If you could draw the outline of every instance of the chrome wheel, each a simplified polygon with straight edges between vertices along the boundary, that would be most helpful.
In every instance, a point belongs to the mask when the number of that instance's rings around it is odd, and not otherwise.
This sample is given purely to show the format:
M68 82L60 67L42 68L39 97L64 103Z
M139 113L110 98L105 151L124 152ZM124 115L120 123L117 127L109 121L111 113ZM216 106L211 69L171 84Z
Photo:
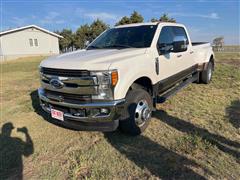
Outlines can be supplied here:
M135 112L135 122L138 127L140 127L144 125L147 120L151 117L151 113L152 113L150 108L146 100L142 100L138 102Z
M210 82L212 75L212 68L210 67L208 71L208 79Z

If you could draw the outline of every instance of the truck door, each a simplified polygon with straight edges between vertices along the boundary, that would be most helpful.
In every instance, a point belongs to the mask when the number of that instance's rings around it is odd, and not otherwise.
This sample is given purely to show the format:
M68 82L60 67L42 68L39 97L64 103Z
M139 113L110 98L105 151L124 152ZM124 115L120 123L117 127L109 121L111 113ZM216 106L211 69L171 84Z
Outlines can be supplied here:
M172 76L178 71L176 55L170 51L172 47L174 36L173 29L172 31L172 26L163 26L161 30L157 43L158 56L157 58L159 65L159 80L162 80L168 78Z
M162 81L162 87L163 85L165 89L166 88L177 81L179 79L181 79L181 76L184 76L186 70L192 66L194 61L191 57L189 46L189 41L187 37L186 33L183 27L173 26L163 26L161 30L157 44L158 54L158 56L156 60L158 64L159 70L159 75L158 73L159 81ZM172 52L173 44L173 42L176 36L182 36L185 35L188 46L187 50L183 52ZM181 30L183 29L184 31Z
M195 65L194 56L191 44L190 45L189 39L186 32L184 28L179 26L172 26L172 30L174 35L174 39L178 37L182 37L186 40L187 48L186 50L181 52L175 53L176 62L178 69L178 71L183 71L188 69Z

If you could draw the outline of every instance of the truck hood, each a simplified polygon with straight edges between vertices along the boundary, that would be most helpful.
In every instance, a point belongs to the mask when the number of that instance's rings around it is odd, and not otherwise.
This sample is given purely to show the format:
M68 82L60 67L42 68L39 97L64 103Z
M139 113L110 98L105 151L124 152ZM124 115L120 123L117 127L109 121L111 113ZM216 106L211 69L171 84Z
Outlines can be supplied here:
M51 57L47 58L47 59L42 61L40 65L42 67L61 69L77 69L96 70L108 70L110 66L114 61L118 61L122 59L125 59L134 57L145 53L146 52L146 48L128 48L126 49L112 49L90 50L80 50Z

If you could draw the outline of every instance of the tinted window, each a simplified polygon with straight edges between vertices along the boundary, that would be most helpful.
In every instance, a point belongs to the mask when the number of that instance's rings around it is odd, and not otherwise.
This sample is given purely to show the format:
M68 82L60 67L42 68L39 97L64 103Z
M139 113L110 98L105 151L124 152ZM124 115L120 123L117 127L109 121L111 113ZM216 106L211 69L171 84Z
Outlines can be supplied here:
M142 26L128 27L116 28L110 29L105 32L92 43L91 44L88 49L93 49L112 48L127 48L131 47L138 48L150 47L153 38L157 27L157 25L144 25Z
M172 27L172 29L174 33L175 36L182 36L186 38L187 42L188 45L189 43L188 38L184 28L180 27Z
M184 28L175 26L166 26L162 28L160 34L158 41L158 47L160 48L168 45L172 45L174 38L174 37L178 36L182 36L186 38L187 42L188 45L189 43L189 39L188 41L187 35Z
M174 35L172 29L172 27L168 26L166 26L162 28L161 31L158 41L158 46L160 47L168 45L171 45L173 42Z

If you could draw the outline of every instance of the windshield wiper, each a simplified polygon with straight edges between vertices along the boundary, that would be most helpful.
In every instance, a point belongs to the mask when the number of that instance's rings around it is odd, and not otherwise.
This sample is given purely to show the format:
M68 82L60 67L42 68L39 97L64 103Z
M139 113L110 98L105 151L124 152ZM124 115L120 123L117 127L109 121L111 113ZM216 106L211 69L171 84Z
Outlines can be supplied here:
M128 45L115 44L113 45L105 46L102 48L135 48L133 47Z
M87 50L94 49L100 49L101 47L96 46L92 45L90 46L89 47L88 45Z

